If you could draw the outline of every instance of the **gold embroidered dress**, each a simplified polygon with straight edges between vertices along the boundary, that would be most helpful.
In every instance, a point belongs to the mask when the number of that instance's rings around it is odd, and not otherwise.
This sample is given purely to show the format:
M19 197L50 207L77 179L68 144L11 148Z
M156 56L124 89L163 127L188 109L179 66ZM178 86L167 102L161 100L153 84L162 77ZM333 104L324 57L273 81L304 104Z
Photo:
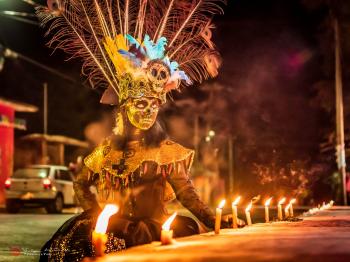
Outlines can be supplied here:
M165 204L176 197L199 219L209 226L213 225L206 220L213 215L206 205L200 201L189 178L189 172L193 159L194 151L186 148L169 140L164 140L159 147L147 148L136 142L123 151L114 149L110 139L107 139L103 144L95 149L84 161L86 168L78 176L74 186L78 198L85 211L97 205L97 201L102 205L106 202L115 202L120 205L121 209L119 213L121 216L133 218L141 218L145 217L153 219L162 223L167 215L165 208ZM96 201L93 195L89 190L89 186L96 184L98 194L98 198Z
M50 248L50 261L79 261L79 258L86 256L93 256L94 252L91 242L91 235L98 211L106 203L117 203L120 207L119 213L111 218L108 230L109 237L107 247L107 252L118 251L127 247L151 242L160 239L161 226L169 215L166 209L166 204L175 197L201 221L208 227L213 227L215 218L212 212L199 198L189 177L189 172L195 152L169 140L162 141L158 147L146 147L138 142L133 142L128 145L125 150L118 150L113 145L113 138L109 138L103 144L99 146L84 160L85 166L78 175L74 183L76 196L84 209L84 213L64 225L47 244ZM174 224L174 235L178 237L199 233L198 225L190 218L178 216ZM97 186L97 197L91 191L91 186ZM80 251L76 251L77 242L83 247Z

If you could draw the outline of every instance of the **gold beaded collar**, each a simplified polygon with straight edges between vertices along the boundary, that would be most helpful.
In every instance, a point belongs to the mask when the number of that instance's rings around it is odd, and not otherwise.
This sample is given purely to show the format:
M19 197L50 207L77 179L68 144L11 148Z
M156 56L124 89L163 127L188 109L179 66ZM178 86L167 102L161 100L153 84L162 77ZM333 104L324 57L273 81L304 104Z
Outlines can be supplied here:
M106 171L114 176L124 178L135 171L145 162L154 162L161 166L173 164L183 161L186 161L186 169L190 169L193 161L194 151L186 148L170 140L165 140L161 142L160 146L154 148L150 147L148 148L137 142L129 144L128 149L124 151L114 149L111 144L111 139L109 138L84 159L84 163L89 169L95 173L101 173L102 171Z

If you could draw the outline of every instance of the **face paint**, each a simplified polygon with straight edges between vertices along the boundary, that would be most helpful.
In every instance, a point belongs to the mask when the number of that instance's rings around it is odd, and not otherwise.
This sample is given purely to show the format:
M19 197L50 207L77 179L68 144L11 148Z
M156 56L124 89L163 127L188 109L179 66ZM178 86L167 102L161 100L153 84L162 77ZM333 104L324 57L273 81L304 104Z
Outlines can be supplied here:
M147 130L153 126L156 120L158 113L160 104L159 99L147 97L142 98L137 98L129 99L126 105L126 112L129 120L132 125L142 130Z

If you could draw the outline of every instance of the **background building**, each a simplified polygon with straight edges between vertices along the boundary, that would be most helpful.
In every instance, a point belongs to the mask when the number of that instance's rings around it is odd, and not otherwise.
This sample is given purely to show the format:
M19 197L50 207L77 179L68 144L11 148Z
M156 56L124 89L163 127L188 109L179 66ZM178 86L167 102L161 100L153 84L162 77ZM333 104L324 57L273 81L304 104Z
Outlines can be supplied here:
M37 107L27 104L13 101L2 98L0 98L0 204L4 203L4 184L6 179L11 175L13 170L14 148L14 130L17 129L26 130L26 124L25 120L15 118L15 112L29 112L31 113L39 111Z

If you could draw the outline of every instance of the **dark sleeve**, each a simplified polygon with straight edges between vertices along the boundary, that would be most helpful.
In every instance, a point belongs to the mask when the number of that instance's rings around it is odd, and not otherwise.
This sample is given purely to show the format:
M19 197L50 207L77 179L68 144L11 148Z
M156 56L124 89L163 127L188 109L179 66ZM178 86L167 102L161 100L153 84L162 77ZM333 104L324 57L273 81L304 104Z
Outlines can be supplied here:
M91 209L98 209L99 207L95 196L90 190L90 186L93 185L92 174L92 173L87 167L83 167L82 169L77 175L73 183L75 194L80 204L84 210L85 211Z
M192 213L203 223L210 228L214 228L215 222L215 216L211 209L204 203L200 199L188 175L188 170L184 167L186 166L184 162L178 162L175 166L171 173L167 176L167 180L172 187L175 193L177 198L185 208L186 208Z

